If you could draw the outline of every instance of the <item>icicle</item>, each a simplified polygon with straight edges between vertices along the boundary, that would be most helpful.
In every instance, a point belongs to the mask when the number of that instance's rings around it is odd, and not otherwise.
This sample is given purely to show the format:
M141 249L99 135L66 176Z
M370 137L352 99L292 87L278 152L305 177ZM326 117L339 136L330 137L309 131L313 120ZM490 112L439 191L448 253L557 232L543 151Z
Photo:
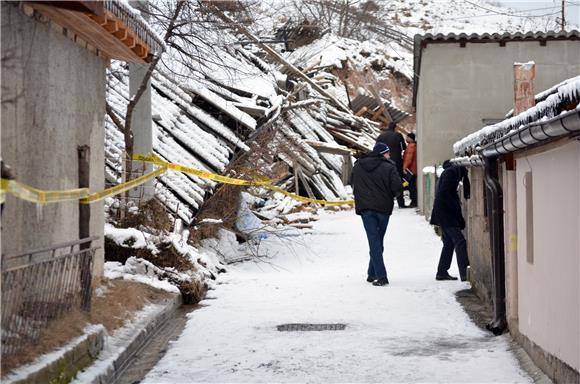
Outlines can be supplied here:
M37 202L36 207L36 215L37 221L41 221L43 218L43 209L44 205L42 204L38 204Z

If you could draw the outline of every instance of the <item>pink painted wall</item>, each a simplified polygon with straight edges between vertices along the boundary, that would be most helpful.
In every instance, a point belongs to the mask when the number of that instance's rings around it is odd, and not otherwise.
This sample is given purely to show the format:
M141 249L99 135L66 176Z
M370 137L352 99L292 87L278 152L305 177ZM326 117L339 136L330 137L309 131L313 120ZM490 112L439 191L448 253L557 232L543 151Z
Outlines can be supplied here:
M557 357L575 369L580 370L580 197L580 141L571 139L569 143L543 153L517 158L516 169L517 213L517 286L519 327L521 332L547 352ZM526 186L524 181L525 173L532 171L533 235L526 232L531 227L526 223L530 215L526 208ZM533 262L528 261L528 242L533 248Z

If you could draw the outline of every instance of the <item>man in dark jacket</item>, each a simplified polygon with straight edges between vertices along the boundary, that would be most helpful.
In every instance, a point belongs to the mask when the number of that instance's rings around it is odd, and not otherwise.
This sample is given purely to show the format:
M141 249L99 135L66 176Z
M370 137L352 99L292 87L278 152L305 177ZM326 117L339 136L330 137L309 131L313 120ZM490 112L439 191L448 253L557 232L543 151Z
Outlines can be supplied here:
M450 267L454 250L455 250L461 281L465 281L467 268L469 264L467 252L466 241L461 231L465 228L465 221L462 215L460 200L457 189L460 181L463 181L463 190L465 199L469 199L470 195L470 185L468 177L468 172L465 167L452 165L450 161L448 160L443 163L444 170L438 182L435 197L430 223L441 227L443 246L441 253L436 276L436 280L457 280L457 277L449 275L448 270Z
M352 182L355 200L355 206L356 214L361 215L370 248L370 258L366 280L376 286L383 286L389 283L383 259L384 246L383 242L390 216L392 212L395 198L402 193L402 182L395 165L389 158L389 147L385 144L380 142L375 144L373 151L369 154L356 161L352 173Z
M390 149L391 155L391 159L395 164L400 177L403 178L403 159L402 152L406 149L406 145L405 140L401 134L395 131L396 123L390 122L385 130L378 136L377 141L386 144ZM405 208L405 204L402 192L397 198L398 206L401 208Z

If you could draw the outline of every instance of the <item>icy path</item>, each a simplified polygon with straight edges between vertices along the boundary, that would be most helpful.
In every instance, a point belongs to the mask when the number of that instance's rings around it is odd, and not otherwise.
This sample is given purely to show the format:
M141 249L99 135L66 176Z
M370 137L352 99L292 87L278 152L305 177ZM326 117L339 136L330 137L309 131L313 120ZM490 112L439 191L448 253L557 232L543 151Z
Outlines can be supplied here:
M469 287L465 282L435 282L434 276L441 243L424 219L410 210L396 210L389 225L385 241L387 270L391 284L385 287L375 287L366 282L367 245L361 221L353 212L323 213L312 235L284 240L268 240L266 245L272 254L278 252L270 263L247 263L231 268L227 276L221 275L222 282L204 303L205 307L190 314L190 320L180 339L173 343L166 355L148 375L144 383L236 382L529 382L511 353L506 336L494 337L476 327L456 301L454 292ZM344 331L305 332L278 332L275 326L287 323L347 323ZM455 264L450 273L457 275Z

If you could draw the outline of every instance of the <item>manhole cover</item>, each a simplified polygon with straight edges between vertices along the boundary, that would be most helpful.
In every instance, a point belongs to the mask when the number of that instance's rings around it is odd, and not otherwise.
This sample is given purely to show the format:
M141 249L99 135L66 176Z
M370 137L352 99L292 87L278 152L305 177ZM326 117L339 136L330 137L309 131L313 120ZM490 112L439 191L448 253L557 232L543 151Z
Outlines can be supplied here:
M334 331L343 330L346 328L346 324L339 324L341 323L333 324L319 324L297 323L287 324L278 325L277 328L278 331Z

